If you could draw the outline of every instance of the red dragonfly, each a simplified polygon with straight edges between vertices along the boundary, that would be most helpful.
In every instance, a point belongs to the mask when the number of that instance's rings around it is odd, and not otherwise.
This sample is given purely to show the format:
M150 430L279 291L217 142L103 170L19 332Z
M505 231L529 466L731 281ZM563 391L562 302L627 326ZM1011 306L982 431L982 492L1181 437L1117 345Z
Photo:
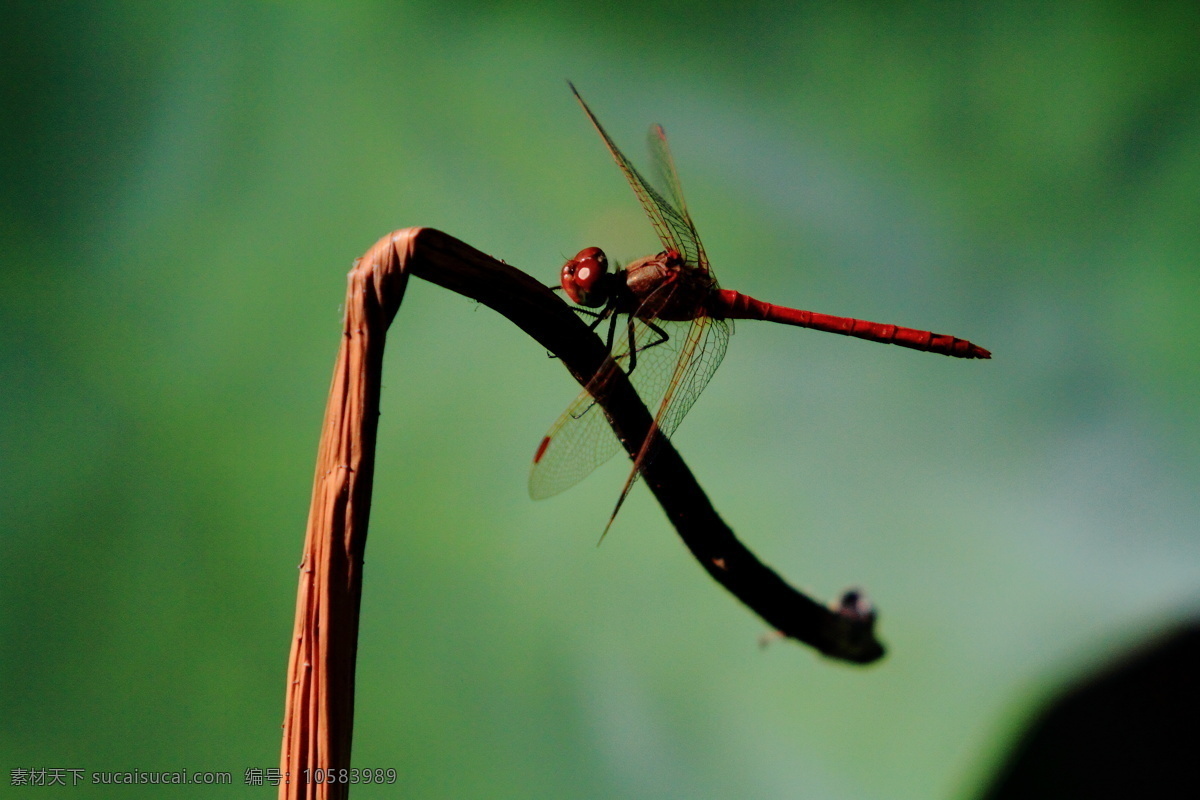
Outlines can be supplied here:
M576 484L619 451L622 447L590 393L620 369L627 373L647 408L654 414L654 426L643 443L604 532L608 530L644 464L652 457L656 433L671 436L723 359L731 330L730 319L768 320L963 358L990 358L990 352L963 339L936 333L772 305L718 286L689 213L663 129L655 124L649 131L650 148L661 190L649 183L615 145L573 85L569 86L640 201L663 246L663 250L610 272L606 255L597 247L584 248L561 268L561 289L577 306L576 311L591 318L593 331L607 323L606 340L611 355L585 389L552 426L536 450L529 482L530 495L536 499L552 496Z

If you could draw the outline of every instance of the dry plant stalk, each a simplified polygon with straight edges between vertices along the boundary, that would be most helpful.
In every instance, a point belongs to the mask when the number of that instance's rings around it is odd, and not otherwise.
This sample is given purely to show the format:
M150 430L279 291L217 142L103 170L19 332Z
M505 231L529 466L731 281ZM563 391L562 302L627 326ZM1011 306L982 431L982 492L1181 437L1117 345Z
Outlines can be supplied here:
M348 278L343 332L323 424L298 588L296 618L289 662L281 761L280 798L345 798L350 785L312 780L315 771L349 769L353 723L353 696L364 556L371 499L383 353L387 329L399 308L410 273L476 300L500 312L561 359L579 383L585 386L608 357L602 341L556 296L535 279L432 228L408 228L383 236L355 265ZM746 549L719 517L669 440L656 445L656 456L642 471L647 484L686 544L708 573L783 635L807 643L830 657L866 664L882 657L883 647L874 637L875 614L861 593L850 590L829 608L796 591ZM652 418L628 381L619 374L597 398L630 456L635 458L651 427Z

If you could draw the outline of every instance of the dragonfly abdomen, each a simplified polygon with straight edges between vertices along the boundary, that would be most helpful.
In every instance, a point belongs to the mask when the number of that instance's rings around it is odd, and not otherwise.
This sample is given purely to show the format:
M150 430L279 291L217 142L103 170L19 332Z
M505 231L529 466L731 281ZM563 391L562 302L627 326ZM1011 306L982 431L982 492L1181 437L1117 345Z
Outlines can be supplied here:
M829 315L769 304L732 290L720 290L714 294L710 307L710 314L716 318L753 319L775 322L813 329L962 358L990 358L990 352L966 340L951 336L894 325L871 322L854 318Z

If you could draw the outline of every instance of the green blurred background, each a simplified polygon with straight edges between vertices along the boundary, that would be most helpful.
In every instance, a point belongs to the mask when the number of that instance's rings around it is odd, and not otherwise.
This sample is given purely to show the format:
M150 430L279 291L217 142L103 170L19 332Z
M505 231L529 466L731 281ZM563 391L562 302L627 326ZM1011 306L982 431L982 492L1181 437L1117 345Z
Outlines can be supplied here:
M277 766L287 652L317 437L338 336L345 272L386 231L434 225L551 283L564 257L592 244L625 261L656 248L650 225L564 84L571 77L623 149L640 163L648 124L666 126L694 215L722 284L774 302L954 333L994 350L992 362L966 362L767 324L740 323L723 366L675 440L724 517L752 549L794 583L826 599L857 583L878 603L888 658L866 670L831 662L791 644L755 645L764 625L704 575L640 485L601 548L594 545L625 474L616 460L569 493L535 504L525 493L528 460L545 429L577 391L563 368L494 312L414 281L389 339L360 647L354 764L397 769L399 785L354 796L432 798L956 798L976 792L1031 709L1065 681L1196 610L1200 575L1197 361L1200 231L1200 16L1193 5L1087 4L610 4L589 10L553 4L7 3L0 21L0 276L0 464L0 766L34 768L231 770L234 788L29 790L39 796L274 796L240 785L245 768Z

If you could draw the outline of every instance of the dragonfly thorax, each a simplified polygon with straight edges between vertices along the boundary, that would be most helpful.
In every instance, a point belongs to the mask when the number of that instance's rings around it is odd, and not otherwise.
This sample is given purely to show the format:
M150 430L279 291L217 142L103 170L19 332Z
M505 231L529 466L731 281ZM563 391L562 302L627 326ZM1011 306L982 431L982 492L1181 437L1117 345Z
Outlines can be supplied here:
M674 321L683 321L695 319L705 314L716 285L709 272L690 265L674 250L666 250L656 255L639 259L626 265L624 281L631 312L642 318L658 318Z

